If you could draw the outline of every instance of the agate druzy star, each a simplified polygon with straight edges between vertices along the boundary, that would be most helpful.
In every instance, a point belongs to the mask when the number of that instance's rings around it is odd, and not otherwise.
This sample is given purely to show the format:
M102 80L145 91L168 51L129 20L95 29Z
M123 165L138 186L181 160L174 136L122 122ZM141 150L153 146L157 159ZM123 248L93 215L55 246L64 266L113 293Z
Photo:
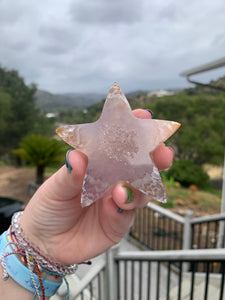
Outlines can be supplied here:
M101 116L96 122L78 125L67 125L57 129L58 135L68 144L84 153L88 156L88 164L82 190L81 203L83 207L89 205L104 195L105 192L118 182L125 182L141 192L148 197L162 202L166 202L166 197L162 181L159 172L152 159L150 154L158 145L167 139L179 128L180 124L176 122L151 119L140 119L135 117L125 96L122 92L118 84L114 83L106 99Z

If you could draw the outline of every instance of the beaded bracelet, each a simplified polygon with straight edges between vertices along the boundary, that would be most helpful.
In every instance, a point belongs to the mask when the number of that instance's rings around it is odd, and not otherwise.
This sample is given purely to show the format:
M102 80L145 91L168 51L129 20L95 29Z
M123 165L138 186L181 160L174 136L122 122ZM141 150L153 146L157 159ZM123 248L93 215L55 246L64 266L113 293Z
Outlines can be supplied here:
M12 232L15 236L19 245L22 249L26 249L26 251L37 262L40 268L63 275L63 276L68 275L75 273L79 265L75 264L65 266L61 264L56 262L51 258L42 253L39 248L31 242L29 240L25 235L22 228L21 227L20 222L20 218L23 212L18 212L13 215L12 220ZM90 264L89 262L86 263Z
M0 235L0 261L2 265L3 269L3 280L6 281L10 277L20 285L31 292L37 294L38 299L45 299L45 295L49 297L54 295L60 286L62 282L62 278L60 278L60 281L54 282L55 281L46 280L46 275L42 276L42 278L37 275L24 265L18 257L24 254L24 253L16 249L17 245L10 239L10 234L9 230ZM40 293L42 289L42 293Z
M4 233L0 236L0 262L3 267L3 280L7 280L9 276L25 288L33 292L34 292L34 298L38 297L38 299L45 299L45 296L52 296L57 290L62 282L62 278L66 282L67 288L67 294L69 298L69 287L65 275L69 275L75 273L79 265L76 264L65 266L59 263L55 262L52 258L41 252L42 251L27 238L20 224L20 219L23 212L18 212L13 215L11 225L8 231ZM54 275L61 281L54 282L45 279L47 275ZM92 264L89 260L88 262L83 262L80 264Z

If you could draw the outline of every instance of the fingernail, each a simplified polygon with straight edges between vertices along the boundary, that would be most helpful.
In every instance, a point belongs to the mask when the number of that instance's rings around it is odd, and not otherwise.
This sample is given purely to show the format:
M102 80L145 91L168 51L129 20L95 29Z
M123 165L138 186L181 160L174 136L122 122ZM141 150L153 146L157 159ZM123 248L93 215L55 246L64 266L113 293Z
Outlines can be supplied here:
M154 115L153 112L149 109L144 109L147 111L151 114L151 115L153 119Z
M129 203L133 201L134 197L134 193L130 188L126 187L123 188L126 190L127 196L126 203Z
M70 175L72 171L72 168L70 164L69 165L68 157L69 153L73 150L68 150L66 154L66 166L69 173Z

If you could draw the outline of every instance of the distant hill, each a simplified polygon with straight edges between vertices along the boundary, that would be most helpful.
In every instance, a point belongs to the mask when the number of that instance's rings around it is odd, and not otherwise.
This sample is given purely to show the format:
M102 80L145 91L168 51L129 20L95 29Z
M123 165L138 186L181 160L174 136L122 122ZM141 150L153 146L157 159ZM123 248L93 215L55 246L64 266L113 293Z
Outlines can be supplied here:
M104 99L105 95L96 93L73 93L57 94L53 94L46 91L41 90L37 90L35 96L36 106L42 110L42 111L49 112L55 112L65 110L78 110L89 106L95 103L97 103Z
M37 90L35 96L36 106L47 113L53 112L58 112L64 110L69 110L78 111L93 105L102 101L106 96L105 94L95 93L73 93L57 94L53 94L49 92L41 90ZM139 91L134 91L126 94L127 97L132 107L135 107L141 104L143 105L146 101L149 101L149 98L153 98L150 91L137 90ZM178 90L170 90L176 92Z

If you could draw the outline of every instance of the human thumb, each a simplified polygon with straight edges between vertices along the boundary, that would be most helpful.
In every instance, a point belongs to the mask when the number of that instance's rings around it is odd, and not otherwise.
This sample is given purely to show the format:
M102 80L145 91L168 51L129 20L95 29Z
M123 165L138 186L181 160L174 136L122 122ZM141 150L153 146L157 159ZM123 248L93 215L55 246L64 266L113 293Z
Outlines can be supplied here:
M76 196L81 193L81 191L88 161L87 156L81 152L76 150L71 151L67 152L66 159L66 164L62 167L52 176L44 183L42 188L46 196L55 200L65 200L70 199Z

